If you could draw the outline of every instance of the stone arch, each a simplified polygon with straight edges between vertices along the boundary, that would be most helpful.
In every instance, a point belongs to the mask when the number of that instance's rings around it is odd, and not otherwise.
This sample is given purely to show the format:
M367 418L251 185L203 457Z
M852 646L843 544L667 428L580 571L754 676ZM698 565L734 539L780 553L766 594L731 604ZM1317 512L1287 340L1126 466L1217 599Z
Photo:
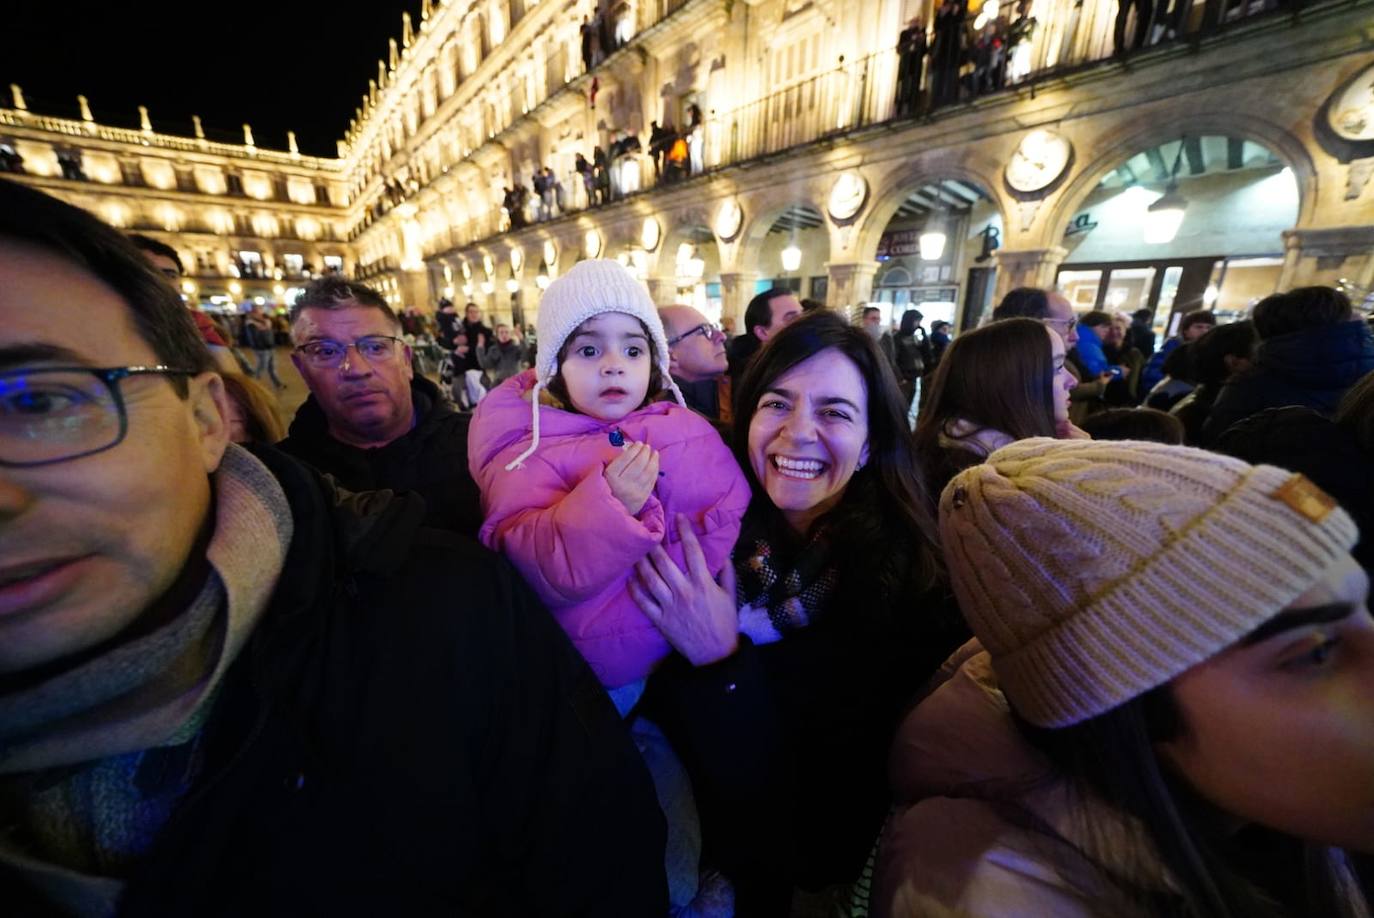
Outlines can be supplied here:
M975 186L988 196L1006 224L1009 209L998 179L1000 166L997 160L985 154L963 150L934 151L903 163L875 179L870 178L870 201L866 206L866 213L859 217L854 242L850 248L856 261L871 262L875 260L880 239L913 190L928 184L947 180Z
M1226 135L1260 144L1269 149L1292 170L1299 197L1297 226L1305 226L1311 221L1318 197L1318 170L1309 152L1301 139L1285 127L1243 111L1207 113L1185 113L1162 117L1136 118L1132 120L1147 122L1144 127L1124 134L1118 139L1098 150L1091 160L1083 164L1055 197L1038 229L1037 246L1047 248L1058 244L1068 223L1105 176L1142 150L1176 140L1183 135ZM1110 136L1110 131L1094 126L1094 131L1100 136Z
M821 215L823 231L828 225L826 214L825 189L822 185L831 175L826 174L795 184L784 184L756 191L742 191L736 195L744 212L744 222L737 238L730 245L735 251L734 269L747 273L767 273L766 267L760 263L760 250L766 237L778 219L792 207L804 206ZM833 256L833 242L827 233L828 262Z

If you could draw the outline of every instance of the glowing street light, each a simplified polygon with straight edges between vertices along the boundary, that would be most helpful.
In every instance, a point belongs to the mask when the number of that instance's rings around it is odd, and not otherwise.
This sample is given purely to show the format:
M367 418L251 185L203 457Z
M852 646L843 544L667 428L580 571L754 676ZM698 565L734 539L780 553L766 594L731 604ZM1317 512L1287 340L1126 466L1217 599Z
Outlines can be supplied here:
M801 264L802 254L801 249L792 243L781 251L781 261L784 272L793 272L798 270Z
M919 238L919 244L920 256L922 260L933 261L941 259L945 250L947 239L946 234L940 231L929 231L921 234Z

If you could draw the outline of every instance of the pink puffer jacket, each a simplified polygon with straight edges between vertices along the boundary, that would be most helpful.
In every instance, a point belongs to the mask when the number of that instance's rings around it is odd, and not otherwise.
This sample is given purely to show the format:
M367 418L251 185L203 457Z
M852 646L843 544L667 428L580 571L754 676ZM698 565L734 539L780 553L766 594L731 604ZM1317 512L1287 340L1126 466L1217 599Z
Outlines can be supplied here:
M708 565L715 575L729 560L749 498L749 488L729 449L705 419L673 402L653 402L615 424L547 406L540 406L540 440L536 452L511 472L504 468L530 444L531 410L528 395L536 380L530 369L492 390L478 405L469 434L469 467L481 490L485 522L478 536L483 544L506 555L545 602L606 687L614 688L647 676L671 649L636 605L626 589L635 564L660 542L679 566L686 568L674 516L685 513L701 543ZM610 491L602 470L621 451L610 443L609 433L618 426L627 442L646 442L660 453L660 476L656 488L638 515L632 517Z

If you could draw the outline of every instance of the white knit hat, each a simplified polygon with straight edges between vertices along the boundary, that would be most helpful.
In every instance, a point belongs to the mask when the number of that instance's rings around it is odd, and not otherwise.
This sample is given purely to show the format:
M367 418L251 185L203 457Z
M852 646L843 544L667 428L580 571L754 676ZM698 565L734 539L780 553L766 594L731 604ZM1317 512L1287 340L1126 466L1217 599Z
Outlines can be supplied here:
M940 499L940 534L953 585L965 618L990 654L1002 688L1018 712L1030 722L1045 727L1063 727L1095 717L1165 683L1244 637L1311 587L1358 539L1354 522L1332 499L1301 475L1191 448L1130 441L1063 441L1037 437L1008 445L952 480Z
M558 372L558 354L567 338L586 321L602 313L615 312L629 315L641 321L652 338L656 359L664 385L672 391L678 403L685 408L685 401L669 371L670 359L666 333L656 308L645 286L635 279L627 269L613 259L582 260L565 274L552 282L541 297L536 327L537 334L536 385L532 394L532 438L530 446L505 468L510 472L537 450L539 439L539 392Z

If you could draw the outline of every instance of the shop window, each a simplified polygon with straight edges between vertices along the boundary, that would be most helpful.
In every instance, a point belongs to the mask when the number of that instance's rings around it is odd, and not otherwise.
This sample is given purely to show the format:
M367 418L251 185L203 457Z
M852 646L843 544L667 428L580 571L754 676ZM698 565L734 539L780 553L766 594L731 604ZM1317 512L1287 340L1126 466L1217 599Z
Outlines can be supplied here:
M1102 270L1061 270L1058 275L1057 284L1077 312L1085 312L1095 308L1103 274Z

